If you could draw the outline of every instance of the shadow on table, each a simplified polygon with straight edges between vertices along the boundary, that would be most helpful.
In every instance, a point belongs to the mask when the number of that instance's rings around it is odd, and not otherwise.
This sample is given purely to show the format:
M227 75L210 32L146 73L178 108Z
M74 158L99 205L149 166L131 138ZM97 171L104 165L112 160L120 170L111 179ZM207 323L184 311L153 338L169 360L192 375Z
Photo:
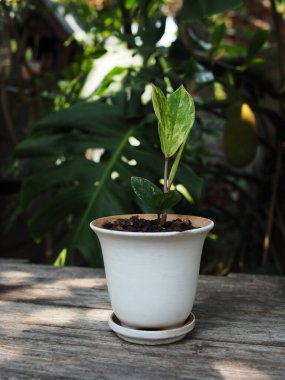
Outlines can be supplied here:
M188 335L184 340L168 346L144 346L131 344L123 341L110 331L106 322L110 314L110 304L103 272L85 268L50 268L31 266L18 271L12 268L0 269L0 275L3 291L0 296L0 338L1 342L0 368L2 377L34 378L111 379L177 379L181 378L196 379L245 379L252 378L262 380L271 379L273 363L282 363L283 348L278 346L267 348L273 342L264 329L253 329L260 312L268 312L276 300L271 298L266 304L261 302L262 296L256 296L256 289L262 284L246 283L247 292L235 279L201 278L197 299L194 310L198 322L193 333ZM282 364L275 374L275 379L283 379ZM270 316L276 316L277 311Z

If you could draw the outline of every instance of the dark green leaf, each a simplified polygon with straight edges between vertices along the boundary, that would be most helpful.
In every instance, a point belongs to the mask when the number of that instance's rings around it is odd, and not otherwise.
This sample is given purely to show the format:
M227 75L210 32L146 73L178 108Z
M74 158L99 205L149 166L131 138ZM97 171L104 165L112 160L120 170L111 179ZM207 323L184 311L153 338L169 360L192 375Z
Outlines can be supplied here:
M98 238L90 228L85 228L82 232L81 236L80 237L80 243L76 248L81 252L89 266L98 267L102 267L104 266L103 259L101 251L101 247Z
M148 18L148 20L147 25L140 24L139 26L138 35L142 40L144 46L148 46L152 48L154 47L156 43L160 40L163 35L165 31L165 27L166 17L165 16L158 18L159 17L154 17Z
M163 194L162 190L155 185L150 181L146 179L139 177L131 177L131 185L134 192L138 198L148 206L156 211L158 211L161 209L157 208L157 202L154 201L154 196L156 195Z
M214 29L213 30L211 37L211 42L215 47L219 47L224 37L226 31L226 27L225 23L221 23L221 24L216 25Z
M180 183L184 185L187 189L195 201L198 201L201 195L203 187L203 179L194 172L189 166L185 164L181 164L177 172L176 177L176 184Z
M253 36L249 42L249 43L247 51L247 55L248 59L253 59L255 56L260 50L268 39L269 33L269 31L267 30L258 30Z
M228 1L220 0L200 0L198 1L184 1L183 6L181 12L181 17L182 21L191 21L200 20L206 17L212 16L212 15L220 13L230 9L234 9L242 4L242 0L226 0Z
M84 154L87 148L107 148L112 149L116 147L118 143L114 135L112 139L108 138L102 138L99 136L93 136L86 134L80 134L74 133L66 134L63 133L59 134L44 136L34 136L26 139L17 145L15 152L16 157L28 157L35 156L33 157L54 156L64 156L71 153L74 154Z
M212 48L212 44L199 37L192 29L192 28L189 27L188 29L188 33L189 37L193 43L195 47L199 50L207 52L208 51Z
M72 129L80 129L80 128L92 130L96 129L97 131L103 130L106 128L113 131L120 130L125 126L124 116L120 108L97 102L83 102L70 107L50 114L43 118L34 125L33 130L34 132L48 128L54 128L67 130Z
M106 167L106 168L96 186L92 195L89 199L88 205L84 210L80 217L78 222L73 236L71 241L69 242L68 251L71 252L80 244L80 240L81 234L83 234L86 227L95 216L96 218L96 210L99 204L98 200L102 194L105 189L105 185L107 184L110 177L112 171L116 163L121 156L123 150L128 143L129 138L133 135L134 131L132 128L123 135L119 144L116 150L110 159Z
M201 84L206 83L212 82L215 79L212 71L205 69L205 67L200 64L195 60L192 57L187 64L186 75L187 79L195 83Z
M27 178L23 183L20 195L20 202L22 207L26 207L31 200L35 199L38 195L52 186L59 184L67 184L76 181L83 183L85 187L88 183L92 184L99 179L103 172L105 165L100 163L95 163L92 161L82 158L77 158L75 159L36 174Z
M166 193L155 194L152 201L155 206L154 209L160 212L168 209L175 206L181 199L181 194L177 191L170 191Z
M35 239L40 239L45 233L54 228L68 216L75 212L77 212L85 208L87 205L90 192L90 189L75 186L66 190L61 191L50 201L47 200L44 205L39 212L33 215L29 222L29 228L32 234Z

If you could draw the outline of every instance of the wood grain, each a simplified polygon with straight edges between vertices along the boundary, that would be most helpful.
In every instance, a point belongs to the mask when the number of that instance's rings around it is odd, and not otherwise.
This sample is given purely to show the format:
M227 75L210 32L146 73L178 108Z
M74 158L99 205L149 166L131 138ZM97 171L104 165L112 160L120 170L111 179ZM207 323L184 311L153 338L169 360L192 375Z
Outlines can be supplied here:
M197 296L194 310L197 320L196 329L182 341L168 346L143 346L131 344L123 341L110 331L106 323L111 311L104 272L97 269L68 267L62 268L25 264L0 260L0 379L227 379L265 380L272 379L284 379L285 367L285 277L279 277L244 275L231 275L227 277L200 276Z

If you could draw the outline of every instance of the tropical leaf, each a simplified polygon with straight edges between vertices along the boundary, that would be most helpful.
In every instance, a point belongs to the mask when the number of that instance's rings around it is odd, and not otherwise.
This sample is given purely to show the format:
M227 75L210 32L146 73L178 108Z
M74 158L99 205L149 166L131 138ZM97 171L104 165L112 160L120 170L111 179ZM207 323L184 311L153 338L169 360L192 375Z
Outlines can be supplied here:
M269 30L261 30L263 29L256 31L253 36L249 42L248 48L247 51L247 55L248 59L253 59L267 41L269 36Z
M113 140L109 140L106 138L96 137L96 135L82 134L74 132L63 134L63 133L44 136L33 136L26 139L19 143L15 151L17 157L35 157L52 156L57 157L62 156L66 156L66 154L84 154L87 148L100 148L104 147L110 149L116 148L117 140L113 136Z
M46 201L40 210L31 217L28 224L33 236L36 241L38 241L49 231L54 228L54 226L59 224L59 221L64 221L67 217L75 212L79 212L87 206L88 202L88 196L90 192L90 189L84 189L81 187L76 186L73 188L69 188L61 191L56 194L50 201Z
M125 146L128 142L129 137L134 133L134 129L129 129L122 137L121 141L116 150L113 154L106 167L106 168L98 182L97 186L96 186L87 206L80 218L78 223L75 229L72 239L69 243L67 249L72 252L73 248L80 246L80 240L83 233L84 235L84 231L94 217L97 217L96 212L96 205L99 197L104 190L104 186L110 176L116 162L122 153Z
M83 102L74 105L68 108L62 109L56 112L54 112L39 120L33 127L33 132L37 132L52 128L58 131L63 130L65 132L76 129L93 131L95 128L98 133L101 132L106 136L106 134L110 134L110 131L120 133L124 124L124 117L121 108L98 102Z
M150 181L146 179L139 177L131 177L131 185L136 196L149 207L154 211L160 213L164 210L171 208L177 204L181 199L180 194L176 191L163 192L162 190Z
M103 266L99 242L89 227L90 220L103 216L126 213L133 213L136 201L131 197L130 176L144 175L158 181L163 170L163 154L154 146L156 130L153 118L146 117L136 127L131 127L126 114L122 114L117 105L109 105L93 102L86 105L81 103L48 115L36 124L30 136L17 146L16 157L31 163L25 167L31 169L31 175L24 180L21 192L21 205L31 212L29 228L36 241L41 240L47 232L56 231L56 247L50 261L63 265L74 264L74 256L80 253L89 265ZM85 158L86 150L90 149L94 152L99 148L104 153L96 162ZM130 144L131 136L139 140L137 147ZM76 114L85 112L85 116ZM35 166L33 163L43 163ZM139 207L145 208L138 203Z
M101 163L96 163L90 160L79 157L57 166L52 167L44 171L29 177L23 182L20 195L20 203L22 207L25 207L40 194L53 186L60 184L75 184L75 181L92 184L101 177L105 167L105 165Z
M179 184L183 184L187 189L190 193L194 200L197 202L201 196L203 188L203 179L193 171L189 165L190 164L181 163L183 164L180 164L179 168L176 174L176 183Z
M139 36L142 40L144 45L148 46L153 48L155 45L161 38L165 32L165 28L166 18L167 17L163 16L159 18L155 17L149 17L148 20L147 25L142 26L144 25L140 24L139 26L138 33Z
M151 208L156 211L161 211L161 209L157 206L159 203L159 199L155 201L155 196L163 194L162 190L150 181L146 179L139 177L131 177L131 185L134 192L137 197L143 202Z
M168 209L173 207L181 200L181 196L178 191L174 190L175 191L169 191L165 193L156 194L153 196L153 200L154 208L156 211L161 212Z
M175 91L166 99L160 89L153 85L153 104L156 115L158 119L158 127L161 144L161 148L166 158L173 156L177 151L181 145L186 139L193 125L195 117L195 107L193 99L183 86L180 86L178 90Z
M211 16L218 13L223 12L229 9L234 9L242 4L242 0L229 0L225 1L221 0L200 0L195 2L187 1L183 1L183 6L181 12L181 17L182 21L191 21L200 20L203 18Z
M215 26L211 35L211 41L212 45L216 48L219 47L225 35L226 30L226 26L224 22L220 24L218 24Z

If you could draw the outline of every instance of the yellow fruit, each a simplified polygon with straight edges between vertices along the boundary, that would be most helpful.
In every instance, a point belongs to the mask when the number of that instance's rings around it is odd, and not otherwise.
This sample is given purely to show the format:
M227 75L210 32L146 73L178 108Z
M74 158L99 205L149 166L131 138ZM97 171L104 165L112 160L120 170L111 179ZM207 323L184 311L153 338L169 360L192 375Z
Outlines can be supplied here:
M237 167L241 167L250 163L255 157L257 145L257 136L256 119L254 114L248 104L240 102L236 102L229 107L226 113L226 121L224 131L224 149L225 155L229 163Z

